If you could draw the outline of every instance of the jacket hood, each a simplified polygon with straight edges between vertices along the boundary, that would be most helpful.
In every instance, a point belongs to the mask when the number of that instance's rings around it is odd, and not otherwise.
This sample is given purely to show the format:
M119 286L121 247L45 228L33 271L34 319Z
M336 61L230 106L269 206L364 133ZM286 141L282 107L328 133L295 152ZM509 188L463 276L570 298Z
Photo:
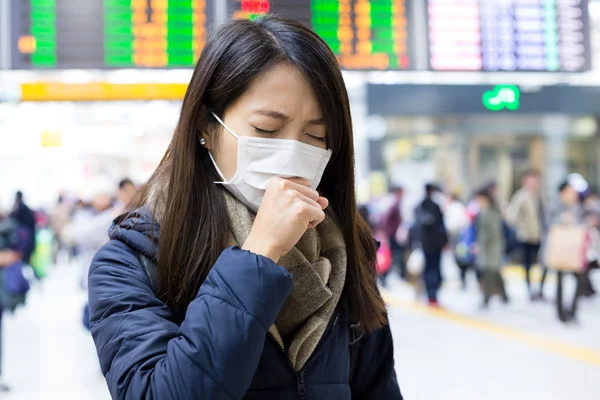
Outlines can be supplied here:
M122 215L114 220L109 230L109 236L111 240L118 240L126 244L137 252L145 256L151 260L156 260L158 253L158 240L160 231L160 227L158 223L153 217L149 208L146 206Z

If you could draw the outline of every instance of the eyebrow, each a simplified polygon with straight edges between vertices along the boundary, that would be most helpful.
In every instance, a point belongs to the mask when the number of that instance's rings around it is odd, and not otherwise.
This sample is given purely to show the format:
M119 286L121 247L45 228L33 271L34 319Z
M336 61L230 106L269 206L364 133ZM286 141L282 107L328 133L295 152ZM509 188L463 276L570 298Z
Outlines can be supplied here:
M275 111L271 110L257 110L253 113L260 115L262 115L270 117L276 119L284 120L288 120L291 118L290 117L280 112ZM309 121L309 124L314 125L323 125L326 123L325 122L324 118L317 118Z

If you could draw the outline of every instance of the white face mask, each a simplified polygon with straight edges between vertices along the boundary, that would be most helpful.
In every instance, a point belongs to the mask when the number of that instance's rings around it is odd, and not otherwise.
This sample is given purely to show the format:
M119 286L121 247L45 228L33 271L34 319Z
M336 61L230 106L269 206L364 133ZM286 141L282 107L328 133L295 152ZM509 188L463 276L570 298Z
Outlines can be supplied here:
M254 137L238 136L213 112L211 112L217 121L233 136L238 140L237 163L237 170L234 176L228 182L219 168L213 157L209 152L212 161L223 182L214 182L221 184L235 197L253 211L257 212L262 200L269 180L276 176L291 178L297 177L309 180L311 189L316 189L320 182L323 173L333 152L293 140L260 138Z

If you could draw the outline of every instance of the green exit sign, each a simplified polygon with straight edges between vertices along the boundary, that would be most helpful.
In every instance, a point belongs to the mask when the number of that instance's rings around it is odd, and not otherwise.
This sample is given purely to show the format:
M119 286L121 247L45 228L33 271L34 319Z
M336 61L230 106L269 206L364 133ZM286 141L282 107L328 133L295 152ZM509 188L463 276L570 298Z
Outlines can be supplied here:
M484 93L482 97L482 101L485 108L491 111L500 111L504 109L514 111L518 109L520 105L520 89L514 85L497 85L491 90Z

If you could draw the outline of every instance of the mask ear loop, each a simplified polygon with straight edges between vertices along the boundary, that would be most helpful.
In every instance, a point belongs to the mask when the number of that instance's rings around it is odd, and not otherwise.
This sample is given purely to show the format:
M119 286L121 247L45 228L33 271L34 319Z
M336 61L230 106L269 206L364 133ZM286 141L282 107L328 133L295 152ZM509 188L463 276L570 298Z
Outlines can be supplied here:
M212 111L210 111L213 116L222 126L224 128L233 136L237 139L239 140L239 139L238 135L233 132L216 114Z
M217 172L221 178L222 178L223 182L218 182L216 181L212 183L219 184L223 184L227 183L227 180L214 159L212 153L208 150L209 156ZM213 116L222 126L224 128L233 136L237 139L239 140L239 137L220 119L213 111L209 111Z

